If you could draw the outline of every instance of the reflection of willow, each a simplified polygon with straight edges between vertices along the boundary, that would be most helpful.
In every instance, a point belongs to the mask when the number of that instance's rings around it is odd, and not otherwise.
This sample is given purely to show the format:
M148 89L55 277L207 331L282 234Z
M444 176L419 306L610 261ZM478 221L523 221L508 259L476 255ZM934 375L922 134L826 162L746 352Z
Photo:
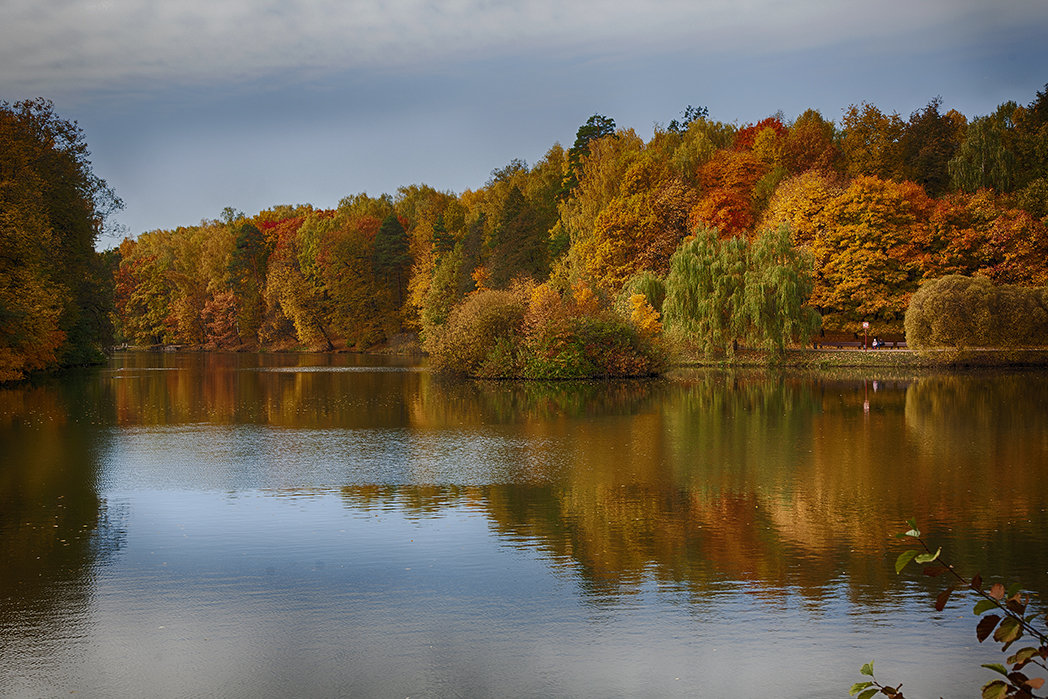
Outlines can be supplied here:
M97 492L99 441L107 432L100 427L113 419L105 406L112 406L112 396L98 392L106 389L88 377L65 376L61 384L50 383L38 388L20 387L0 391L0 448L5 464L0 471L0 572L0 628L25 629L29 618L37 625L65 625L87 606L93 566L120 547L123 536Z

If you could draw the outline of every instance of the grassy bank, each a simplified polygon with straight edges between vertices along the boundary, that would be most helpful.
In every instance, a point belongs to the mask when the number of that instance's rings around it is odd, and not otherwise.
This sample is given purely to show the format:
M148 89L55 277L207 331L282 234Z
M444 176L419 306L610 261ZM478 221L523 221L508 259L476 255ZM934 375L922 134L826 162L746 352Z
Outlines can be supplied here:
M971 368L1048 367L1048 349L974 349L910 350L873 350L789 349L783 356L764 350L741 349L732 357L706 357L699 355L685 355L677 359L674 366L687 367L785 367L812 369L823 369L853 367L902 368Z

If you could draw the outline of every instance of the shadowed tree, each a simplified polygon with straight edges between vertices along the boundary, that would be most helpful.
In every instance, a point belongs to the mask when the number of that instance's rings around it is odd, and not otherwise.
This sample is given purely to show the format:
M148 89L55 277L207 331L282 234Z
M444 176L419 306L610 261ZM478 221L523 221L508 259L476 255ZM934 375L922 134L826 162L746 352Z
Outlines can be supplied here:
M383 220L375 237L372 264L376 278L384 283L390 291L398 309L403 303L408 270L411 260L408 247L408 237L404 226L395 215L391 214Z

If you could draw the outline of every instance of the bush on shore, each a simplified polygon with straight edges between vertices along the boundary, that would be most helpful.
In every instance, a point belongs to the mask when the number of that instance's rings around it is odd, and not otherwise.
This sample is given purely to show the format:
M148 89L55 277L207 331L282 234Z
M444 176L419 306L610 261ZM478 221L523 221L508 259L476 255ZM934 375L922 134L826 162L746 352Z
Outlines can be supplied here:
M611 309L586 285L578 285L570 292L560 291L547 284L520 282L505 290L483 290L473 294L452 309L445 324L435 327L426 343L436 368L444 372L482 378L575 379L645 376L658 374L663 368L662 350L656 339L659 330L656 312L639 293L632 304L630 318Z
M915 350L946 348L1004 348L1048 346L1048 288L995 285L987 278L951 275L926 282L913 296L905 315L905 326L908 345Z

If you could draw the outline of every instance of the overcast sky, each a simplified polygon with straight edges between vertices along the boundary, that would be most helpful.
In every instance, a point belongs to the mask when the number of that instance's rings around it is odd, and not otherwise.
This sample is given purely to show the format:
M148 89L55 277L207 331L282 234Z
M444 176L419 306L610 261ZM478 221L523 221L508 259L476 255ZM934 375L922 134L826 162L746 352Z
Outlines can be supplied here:
M1048 0L664 0L660 1L526 0L0 0L0 98L9 102L39 96L53 99L60 116L80 122L90 146L95 173L108 181L127 205L115 218L132 234L216 218L226 205L252 214L271 205L306 203L328 208L348 194L394 192L397 186L422 182L456 192L483 185L491 170L519 157L533 164L556 141L569 146L579 125L598 112L649 139L656 123L666 124L688 104L708 106L712 118L745 124L781 110L790 119L811 106L835 121L849 104L867 101L906 117L936 96L970 117L985 114L1007 99L1027 104L1048 80Z

